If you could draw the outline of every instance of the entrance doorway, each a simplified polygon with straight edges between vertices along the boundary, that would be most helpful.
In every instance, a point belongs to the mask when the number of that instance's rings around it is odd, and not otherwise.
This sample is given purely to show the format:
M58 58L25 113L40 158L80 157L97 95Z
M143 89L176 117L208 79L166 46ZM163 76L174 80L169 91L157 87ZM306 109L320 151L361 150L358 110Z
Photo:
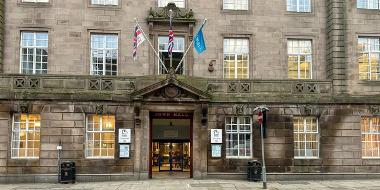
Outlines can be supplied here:
M161 178L166 176L175 177L192 177L192 113L164 112L155 112L150 114L150 141L151 145L150 152L150 178L160 177Z

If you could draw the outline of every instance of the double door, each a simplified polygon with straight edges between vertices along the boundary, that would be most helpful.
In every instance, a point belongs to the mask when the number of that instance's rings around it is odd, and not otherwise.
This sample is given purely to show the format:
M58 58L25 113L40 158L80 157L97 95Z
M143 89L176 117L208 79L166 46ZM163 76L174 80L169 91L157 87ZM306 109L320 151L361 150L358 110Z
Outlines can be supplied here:
M152 159L153 157L152 164L153 168L155 168L155 171L161 172L164 171L190 171L190 142L153 142L153 152Z

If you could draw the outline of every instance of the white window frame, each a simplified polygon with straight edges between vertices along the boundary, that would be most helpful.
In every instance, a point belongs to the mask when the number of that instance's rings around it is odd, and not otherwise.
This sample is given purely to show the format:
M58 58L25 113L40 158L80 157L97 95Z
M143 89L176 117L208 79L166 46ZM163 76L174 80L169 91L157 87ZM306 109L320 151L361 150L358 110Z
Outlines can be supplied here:
M380 122L375 125L377 126L375 127L372 126L374 125L373 120L375 119L378 121L380 121L380 119L379 117L362 117L361 120L361 130L362 148L362 158L365 159L380 159L380 126ZM364 145L367 143L377 143L377 150L372 150L371 152L372 156L366 156L364 155L364 151L366 151L366 149L364 148L368 147ZM365 128L366 126L363 126L363 121L363 119L369 119L369 127L368 125L369 129L373 129L377 127L379 130L375 131L370 131L372 130L367 131L363 130L363 127ZM367 135L371 138L370 139L369 141L363 141L364 138L365 140L365 135ZM374 151L376 151L378 156L373 156L374 155ZM373 136L377 136L377 140L375 140L374 141Z
M308 7L308 9L306 10L301 10L301 1L305 1L303 0L296 0L296 5L292 4L291 5L292 1L293 0L287 0L287 11L290 12L304 13L308 13L312 12L312 3L311 1L313 0L308 0L309 5L304 7ZM290 7L294 7L294 6L298 9L296 10L295 11L290 9Z
M118 76L119 62L119 35L117 34L110 34L96 33L92 33L90 36L90 74L93 75L98 76ZM106 51L116 51L116 71L112 70L112 65L113 67L112 61L112 57L111 60L111 71L110 69L111 74L109 75L105 74L107 73L106 64L107 57L106 56ZM100 63L94 63L93 60L93 51L103 51L103 55L102 60L103 69L101 70L96 70L96 72L102 71L102 75L95 73L94 66L95 65L100 65ZM103 48L97 48L93 47L93 36L100 36L104 37L103 42ZM107 38L109 37L112 36L116 37L116 43L117 47L115 48L107 48ZM117 73L114 75L113 74L115 72Z
M20 42L20 74L47 74L48 73L49 53L48 48L49 50L49 34L48 32L30 31L21 31ZM24 48L30 50L28 49L33 49L33 64L32 73L24 73L23 70L23 60L23 50ZM44 62L42 62L43 56L41 56L41 69L39 69L37 70L42 72L41 73L36 73L37 69L36 67L37 63L37 49L41 49L41 53L44 50L46 50L47 54L46 70L42 69L43 67ZM34 45L32 46L24 46L23 44L24 38L23 40L23 35L24 33L28 33L33 34L33 41ZM39 33L43 33L47 35L47 40L46 38L47 44L47 46L37 46L37 34ZM28 54L29 52L26 54L27 58L30 54ZM44 73L43 72L44 70L46 72Z
M185 51L185 37L183 36L175 36L173 40L174 42L174 46L172 52L175 53L183 53L183 56L186 56L184 55ZM168 51L168 39L169 41L168 36L158 36L157 42L158 46L158 52L161 57L161 54L159 53L167 53ZM159 59L158 61L157 59L158 68L157 66L157 71L158 75L164 74L162 71L163 69ZM184 58L182 63L183 71L182 75L186 74L185 73L186 67L186 58ZM167 41L166 43L160 43L160 39L164 39L164 41ZM178 44L180 44L179 41L183 41L181 42L183 46L179 47ZM162 49L161 50L160 45L164 45L164 49ZM168 72L170 68L168 66L167 68ZM172 66L175 67L174 65ZM173 68L175 69L177 68Z
M376 10L380 9L380 0L357 0L357 8L360 9L365 9ZM366 2L366 7L361 7L360 5L362 4L359 2ZM377 4L377 7L373 6Z
M88 129L89 125L89 121L88 120L89 116L93 116L97 114L88 114L90 115L86 115L86 127L85 140L86 138L85 147L85 158L88 159L113 159L115 158L116 150L116 140L115 142L116 135L115 130L116 132L116 118L115 121L115 125L113 129L113 131L103 131L103 119L102 117L106 115L97 115L101 118L100 119L99 123L100 131L89 131ZM111 156L89 156L87 152L89 149L89 144L88 146L89 141L88 137L88 133L101 133L99 134L106 133L114 133L115 138L114 139L114 145L113 150L114 148L114 154ZM99 150L101 155L103 148L100 148ZM99 143L102 144L101 137L100 138ZM96 141L93 141L93 145L94 143ZM94 150L92 149L91 151L93 152ZM110 116L109 114L108 116Z
M94 5L98 5L111 6L115 6L119 5L119 0L91 0L91 4Z
M223 10L234 10L238 11L240 10L245 11L249 10L249 6L250 4L249 0L223 0ZM232 5L233 5L233 8L228 8L227 4ZM237 8L239 7L236 5L245 6L246 4L246 7ZM225 2L228 1L233 1L232 3L230 2Z
M226 143L225 141L226 147L226 158L229 159L249 159L253 157L253 152L252 137L253 139L252 129L253 125L252 124L252 117L248 116L227 116L225 119ZM240 153L240 134L249 135L250 135L250 139L249 143L250 147L249 152L250 150L250 156L241 156ZM237 156L233 156L227 155L228 153L228 149L230 149L228 141L228 135L231 134L237 134L238 140L237 138L238 154ZM236 124L228 124L227 121L228 118L231 118L231 122L233 118L237 118L236 130L230 130L227 128L229 127L232 129L232 126ZM240 126L245 126L243 125L251 127L250 128L250 130L241 132L240 130ZM250 122L249 124L241 124L241 119L247 119L245 118L249 118ZM244 152L248 151L247 150L245 146L244 148Z
M368 53L368 61L369 65L367 65L369 71L365 72L367 76L367 79L360 79L362 80L366 80L379 81L380 79L380 64L379 62L377 66L378 68L378 74L372 72L372 68L371 63L372 54L378 54L379 59L380 61L380 37L361 36L359 36L358 39L358 46L360 40L366 40L368 43L365 44L366 47L363 47L363 51L362 52L358 52L358 54L363 54ZM379 44L375 44L374 46L379 46L379 50L373 50L371 46L373 46L372 45L369 40L371 39L377 39L379 42ZM361 74L359 68L359 79ZM375 75L375 79L372 79L372 76ZM359 67L359 60L358 60L357 60ZM367 51L364 50L367 49ZM359 59L359 55L358 58Z
M249 79L250 77L250 51L249 38L224 38L223 43L223 78L226 79ZM226 49L226 40L235 40L235 45L237 42L237 40L246 40L247 42L247 48L246 46L247 51L240 51L240 52L235 49L234 52L227 52ZM234 70L235 68L234 78L227 78L225 71L226 66L225 61L225 55L232 55L235 57L234 64ZM248 57L247 58L247 68L246 66L247 73L245 74L246 76L246 78L238 78L238 60L237 58L239 55ZM236 48L236 45L235 46Z
M186 0L157 0L157 6L160 7L166 7L168 3L173 2L175 3L177 7L181 8L185 8L186 6Z
M22 2L31 3L49 3L49 0L22 0Z
M288 39L287 42L287 53L288 51L287 57L288 73L289 75L289 57L292 56L297 56L297 71L298 71L297 75L297 79L307 80L308 79L313 79L313 41L310 39ZM306 47L302 47L299 45L302 41L305 42L310 42L310 53L300 53L302 52L294 53L290 53L289 50L289 42L291 41L297 41L299 50L300 49L303 48L308 48ZM310 78L301 78L301 56L305 56L305 61L306 59L306 57L309 56L311 57L310 62L310 70L309 72ZM288 76L289 78L291 77L289 76Z
M29 116L30 114L26 114L24 113L22 114L13 114L12 120L12 124L11 143L11 159L39 159L39 155L29 156L22 157L18 156L14 156L13 151L14 150L15 150L19 151L20 147L13 147L14 141L20 141L20 135L21 131L25 131L25 136L26 134L25 140L26 138L25 152L25 154L26 156L29 149L28 148L28 142L32 140L28 140L28 132L32 131L34 134L39 133L41 139L41 133L40 131L41 127L41 120L39 121L40 125L40 126L37 131L35 126L33 130L29 130L29 126L31 122L30 120L29 122ZM26 116L26 120L25 125L26 126L25 130L18 129L19 131L16 130L15 127L15 123L18 123L20 126L22 122L20 121L15 122L15 115L19 115L19 116L21 120L21 116L24 114ZM19 133L18 139L17 140L13 138L15 137L14 132L18 132ZM38 147L39 151L40 152L41 152L41 148L42 147ZM33 115L40 115L38 114L32 114ZM34 120L34 126L36 123ZM41 140L40 138L39 141L41 142ZM40 146L41 146L41 144L40 142Z
M305 149L304 148L305 154L304 156L296 156L294 153L294 158L297 159L319 159L320 153L320 134L319 123L318 118L314 117L304 117L300 116L302 117L295 117L302 120L303 123L301 123L303 127L303 132L296 131L295 128L295 124L294 122L293 124L293 135L304 134L304 139L301 141L297 141L296 143L295 139L293 140L294 146L293 151L296 151L295 147L297 147L295 145L297 142L302 143L304 143ZM311 151L314 150L307 147L307 143L314 142L316 141L307 141L306 136L308 134L314 134L316 135L317 147L317 156L307 156L307 151ZM317 131L315 132L311 131L307 131L307 120L310 119L311 119L316 121L316 125ZM294 119L293 118L293 123L294 121ZM311 125L311 124L312 123L308 124ZM301 150L300 148L299 151Z

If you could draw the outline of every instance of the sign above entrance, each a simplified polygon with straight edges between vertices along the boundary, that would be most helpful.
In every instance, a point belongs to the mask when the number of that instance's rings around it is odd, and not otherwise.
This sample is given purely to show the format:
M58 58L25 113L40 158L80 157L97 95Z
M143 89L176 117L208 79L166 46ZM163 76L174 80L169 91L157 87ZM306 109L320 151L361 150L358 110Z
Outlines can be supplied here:
M214 144L221 144L222 142L222 129L211 129L211 143Z
M119 143L131 143L131 129L119 129L119 139L118 137Z
M192 113L186 112L153 112L152 114L151 112L151 117L156 118L165 118L182 119L188 119L192 117Z

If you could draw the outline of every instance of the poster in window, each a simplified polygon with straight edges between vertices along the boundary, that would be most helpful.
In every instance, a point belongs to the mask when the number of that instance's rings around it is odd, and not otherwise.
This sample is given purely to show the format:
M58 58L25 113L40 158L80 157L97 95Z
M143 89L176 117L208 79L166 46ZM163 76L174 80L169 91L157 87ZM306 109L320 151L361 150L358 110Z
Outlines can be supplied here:
M130 145L128 144L121 144L119 148L119 157L122 158L129 158L130 156Z
M222 141L222 129L211 129L211 143L214 144L212 143L218 144L220 143L221 145Z
M131 129L119 129L119 133L118 140L119 138L119 143L131 143Z
M220 158L221 156L222 149L222 145L220 144L212 144L211 146L212 158Z

